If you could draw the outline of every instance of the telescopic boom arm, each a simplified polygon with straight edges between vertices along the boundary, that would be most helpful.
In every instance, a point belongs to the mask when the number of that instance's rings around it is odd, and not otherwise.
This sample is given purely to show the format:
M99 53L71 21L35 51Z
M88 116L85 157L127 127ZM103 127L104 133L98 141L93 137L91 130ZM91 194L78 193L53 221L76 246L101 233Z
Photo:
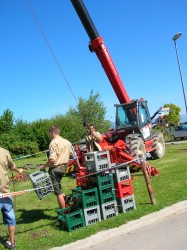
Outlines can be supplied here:
M109 80L117 96L120 103L120 104L124 103L128 103L131 101L126 91L118 73L118 72L108 51L101 36L100 37L98 33L95 26L92 21L90 16L82 0L71 0L72 3L84 27L90 39L90 50L95 52L102 65Z

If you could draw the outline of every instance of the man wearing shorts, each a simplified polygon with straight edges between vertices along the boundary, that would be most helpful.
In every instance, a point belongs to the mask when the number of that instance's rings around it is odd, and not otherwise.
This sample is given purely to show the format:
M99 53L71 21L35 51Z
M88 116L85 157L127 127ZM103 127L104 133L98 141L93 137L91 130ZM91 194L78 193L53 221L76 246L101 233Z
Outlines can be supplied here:
M65 172L65 170L68 164L70 156L74 156L78 165L79 168L80 166L78 160L72 148L72 144L67 140L61 137L60 134L60 130L57 126L53 126L49 129L49 133L51 140L51 142L49 146L49 156L48 161L44 165L40 167L40 170L45 170L48 166L49 168L49 173L54 189L54 194L56 195L60 208L65 208L65 202L64 197L65 195L62 190L61 184L61 180Z
M1 147L0 148L0 207L2 214L3 219L3 223L8 226L8 228L10 240L5 242L6 247L10 249L16 248L15 247L15 225L16 227L15 215L13 206L12 199L11 197L3 197L3 194L9 193L10 191L9 186L8 169L18 172L19 174L23 173L23 169L18 169L13 162L10 153L5 149Z

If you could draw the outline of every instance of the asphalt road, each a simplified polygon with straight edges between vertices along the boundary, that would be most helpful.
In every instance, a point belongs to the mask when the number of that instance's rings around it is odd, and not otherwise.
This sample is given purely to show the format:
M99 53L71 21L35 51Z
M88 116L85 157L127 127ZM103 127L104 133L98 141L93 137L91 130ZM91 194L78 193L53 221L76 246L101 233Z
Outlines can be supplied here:
M187 209L185 212L181 212L178 214L174 214L164 218L153 224L146 226L140 228L132 231L126 234L123 234L101 243L97 244L93 244L89 249L96 250L112 250L116 249L135 250L186 250L187 248Z
M164 143L167 144L173 144L174 145L182 143L186 143L187 141L187 140L176 140L178 141L168 142Z
M100 232L94 235L83 240L78 241L64 246L52 248L51 250L88 250L86 249L95 250L117 250L119 249L132 250L187 250L187 200L175 204L171 206L143 217L137 220L131 221L126 224L116 228Z

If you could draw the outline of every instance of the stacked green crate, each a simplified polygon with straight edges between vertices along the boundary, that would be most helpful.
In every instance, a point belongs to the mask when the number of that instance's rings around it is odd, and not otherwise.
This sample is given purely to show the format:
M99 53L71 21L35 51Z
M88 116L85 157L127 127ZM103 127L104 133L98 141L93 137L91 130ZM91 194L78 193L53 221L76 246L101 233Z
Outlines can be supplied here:
M98 173L89 177L88 182L89 186L98 188L99 197L101 213L102 219L106 219L117 215L118 214L116 198L112 171L110 170L111 171L106 171Z
M99 205L98 191L97 188L83 189L81 187L77 187L77 188L72 189L72 193L73 199L75 205L80 207L84 209L87 208Z
M109 202L117 200L116 199L114 186L113 177L112 171L106 171L108 172L97 173L96 175L92 176L89 177L89 182L88 180L89 186L93 187L97 187L98 189L99 197L100 201L100 205L101 204Z
M100 210L99 203L98 191L96 187L88 189L83 189L80 187L78 187L72 190L72 194L74 202L74 206L75 205L83 209L86 226L90 225L97 222L101 220Z

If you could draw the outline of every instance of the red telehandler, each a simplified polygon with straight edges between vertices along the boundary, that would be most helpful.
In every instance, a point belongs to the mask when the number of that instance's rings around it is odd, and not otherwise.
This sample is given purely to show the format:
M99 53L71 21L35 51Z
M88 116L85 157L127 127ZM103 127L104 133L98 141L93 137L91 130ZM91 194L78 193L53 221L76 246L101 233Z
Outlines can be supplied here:
M131 161L134 159L147 154L153 158L151 159L163 158L165 151L165 143L163 135L160 133L155 133L151 130L153 126L147 105L147 101L141 98L140 100L131 100L126 91L115 66L102 38L98 33L82 0L71 0L74 7L90 39L89 48L91 52L95 52L102 65L111 84L118 98L120 104L116 104L116 124L115 129L110 130L102 135L103 140L100 144L103 150L109 150L112 163L119 163ZM79 143L76 147L80 161L83 165L84 148ZM140 166L139 162L134 162L131 170L139 170ZM152 175L154 175L156 169L152 168ZM69 165L72 165L74 161L70 161Z

